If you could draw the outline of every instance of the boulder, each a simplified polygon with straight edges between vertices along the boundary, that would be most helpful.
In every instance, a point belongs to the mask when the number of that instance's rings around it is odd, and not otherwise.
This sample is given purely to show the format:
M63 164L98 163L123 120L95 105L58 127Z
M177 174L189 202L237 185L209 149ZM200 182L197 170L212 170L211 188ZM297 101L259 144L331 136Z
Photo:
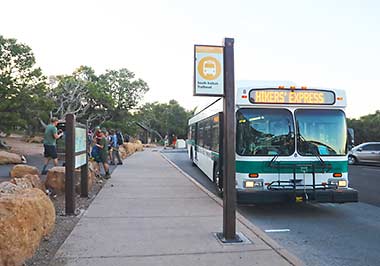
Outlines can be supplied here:
M134 143L134 145L135 143L136 151L143 151L143 145L141 141L139 140L138 140Z
M134 153L135 151L136 153L136 145L134 143L128 142L129 143L125 143L122 145L126 151L128 155L130 155Z
M66 191L65 190L65 167L54 167L50 169L49 168L47 175L45 183L46 188L52 189L55 193L62 192Z
M32 166L28 165L24 165L18 164L13 167L10 172L10 177L15 178L20 178L28 174L34 175L38 175L39 177L39 171L37 167Z
M64 193L65 191L65 167L54 167L50 169L49 168L47 175L47 177L45 183L46 188L48 188L52 190L56 193ZM91 190L93 185L96 181L96 179L94 169L92 165L90 166L89 164L88 179L88 188L89 192ZM80 190L80 185L81 173L80 169L76 169L75 172L74 179L75 189L79 194Z
M22 156L18 155L19 154L11 153L6 151L0 150L0 165L7 164L19 164L24 163Z
M0 184L0 196L2 192L3 193L16 193L14 192L19 191L23 188L19 187L13 183L9 182L10 181L6 181L1 183Z
M44 184L38 175L27 174L20 178L14 178L10 181L13 183L17 185L28 183L32 186L30 187L27 188L38 188L42 190L43 191L47 190L46 189Z
M95 165L89 161L88 170L88 191L91 191L93 186L96 182L95 168ZM80 194L81 189L80 182L81 174L80 170L76 170L76 174L77 176L75 180L77 181L75 184L75 189L76 193Z
M150 144L152 143L148 144L143 144L143 147L146 148L157 148L157 145L155 144Z
M27 178L23 177L21 178L13 178L11 179L11 183L15 184L18 187L22 189L26 189L33 188L33 186L31 180Z
M11 146L9 146L6 142L1 139L0 140L0 149L9 150L11 150Z
M122 159L124 160L128 155L128 154L126 150L123 146L120 146L119 149L119 153Z
M29 138L26 140L28 143L43 143L44 138L41 136L33 136Z
M32 188L30 189L25 189L11 193L0 193L0 265L7 265L12 266L21 265L27 259L33 256L42 238L48 235L53 230L55 222L55 209L50 199L40 189Z

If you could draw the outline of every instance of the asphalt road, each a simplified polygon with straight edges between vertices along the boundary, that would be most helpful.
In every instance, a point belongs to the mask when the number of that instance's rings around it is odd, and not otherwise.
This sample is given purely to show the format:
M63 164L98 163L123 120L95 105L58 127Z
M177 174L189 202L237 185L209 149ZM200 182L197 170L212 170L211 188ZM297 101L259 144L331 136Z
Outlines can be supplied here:
M328 266L375 266L380 265L380 193L377 192L380 184L380 167L355 165L349 167L350 185L359 190L360 202L343 204L315 204L305 203L292 205L248 206L238 206L239 212L263 230L280 229L287 229L283 232L268 233L268 235L301 259L309 266L319 265ZM165 150L165 155L182 169L215 194L216 190L212 183L198 168L193 166L185 152L174 152Z
M374 205L380 207L380 166L362 165L349 165L349 181L350 186L358 190L359 194L360 201Z

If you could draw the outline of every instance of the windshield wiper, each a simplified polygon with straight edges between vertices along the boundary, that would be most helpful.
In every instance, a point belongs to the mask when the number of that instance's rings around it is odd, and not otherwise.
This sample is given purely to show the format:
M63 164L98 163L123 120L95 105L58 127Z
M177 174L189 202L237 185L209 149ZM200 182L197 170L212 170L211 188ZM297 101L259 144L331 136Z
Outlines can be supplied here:
M315 145L311 144L313 143L308 141L301 135L299 128L298 120L296 124L297 128L297 136L300 140L308 145L310 151L314 156L318 158L322 165L325 165L325 163L323 159L321 157L319 153L318 153L313 149Z
M276 154L276 156L275 154L269 163L269 167L272 167L274 162L276 161L279 156L279 154Z

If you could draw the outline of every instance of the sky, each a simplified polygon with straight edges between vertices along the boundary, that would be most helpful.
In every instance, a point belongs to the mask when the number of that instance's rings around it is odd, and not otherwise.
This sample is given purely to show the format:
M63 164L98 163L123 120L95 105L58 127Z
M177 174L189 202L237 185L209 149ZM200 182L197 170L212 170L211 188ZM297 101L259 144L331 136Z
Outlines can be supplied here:
M308 87L336 88L346 90L348 102L347 117L356 118L380 110L379 98L380 94L380 1L374 0L250 0L218 1L195 0L190 1L160 0L152 1L136 0L67 0L63 1L33 0L0 0L0 34L7 38L14 38L32 47L38 65L46 75L70 74L81 65L91 66L99 75L107 69L127 68L148 83L150 90L144 97L145 102L155 101L164 102L174 99L187 109L203 106L214 100L208 97L193 97L194 44L221 45L225 37L235 38L235 80L289 80Z

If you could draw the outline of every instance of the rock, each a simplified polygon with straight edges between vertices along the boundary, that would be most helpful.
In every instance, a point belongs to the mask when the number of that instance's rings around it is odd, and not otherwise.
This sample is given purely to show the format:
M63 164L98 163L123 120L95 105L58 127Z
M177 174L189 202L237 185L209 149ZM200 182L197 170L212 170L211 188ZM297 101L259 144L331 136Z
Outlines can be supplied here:
M28 174L34 175L38 175L39 177L39 171L36 167L28 165L23 165L17 164L19 165L15 165L10 172L10 177L15 178L20 178Z
M54 206L48 197L40 190L35 188L31 188L12 193L0 193L0 265L7 265L12 266L21 265L24 261L32 256L38 247L41 240L53 230L55 222L55 211Z
M44 138L40 136L33 136L29 138L26 140L28 143L43 143Z
M0 140L0 149L9 150L11 150L11 146L9 146L6 142L1 139Z
M11 181L11 183L15 184L17 186L22 189L24 189L33 188L32 181L27 178L23 177L21 178L13 178Z
M24 183L29 181L29 182L31 186L30 188L38 188L42 190L42 191L46 191L45 185L44 184L38 175L26 174L28 175L25 175L21 178L14 178L10 181L13 183L17 185Z
M0 193L14 193L21 190L22 188L19 187L13 183L6 181L1 183L0 184Z
M122 159L124 160L128 155L128 154L126 150L123 146L120 146L119 149L119 153Z
M135 143L136 151L143 151L143 145L141 141L139 140L138 140L134 143L134 145Z
M54 167L50 169L49 168L47 175L45 183L46 188L51 189L56 193L65 191L65 167Z
M130 155L136 152L136 145L134 143L128 142L129 143L125 143L122 145L126 151L128 155Z
M8 152L6 151L0 150L0 165L7 164L19 164L23 163L22 157L20 155L13 153Z
M65 167L54 167L50 169L49 168L47 175L47 177L45 183L46 188L53 190L56 194L65 192ZM96 178L95 175L93 166L89 165L88 180L88 188L89 192L91 190ZM81 174L80 169L76 169L75 172L74 179L75 189L79 194L80 190L80 184Z
M155 144L143 144L143 147L146 148L157 148L157 145Z
M88 170L88 191L91 191L93 186L96 182L96 178L94 165L89 161ZM76 178L77 182L75 185L75 189L78 194L80 194L81 189L80 180L81 176L81 173L78 169L76 172L76 175L78 175L77 180Z

